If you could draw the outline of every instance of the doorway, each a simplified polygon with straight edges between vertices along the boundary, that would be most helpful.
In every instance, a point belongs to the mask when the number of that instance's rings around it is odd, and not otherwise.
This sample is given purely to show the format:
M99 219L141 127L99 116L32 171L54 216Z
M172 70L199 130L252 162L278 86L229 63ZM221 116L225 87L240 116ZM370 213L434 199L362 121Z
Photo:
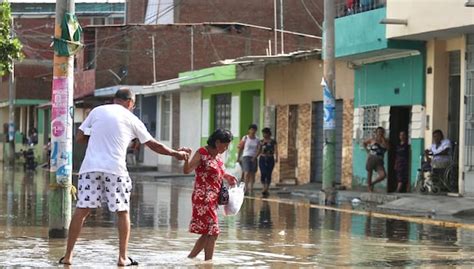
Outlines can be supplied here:
M388 171L387 192L392 192L396 191L397 187L397 177L395 172L394 167L396 156L396 146L400 143L399 134L401 131L405 131L409 136L409 128L411 113L411 106L397 106L395 107L391 107L390 112L390 129L389 138L390 148L388 152Z
M448 116L448 124L447 137L450 141L458 143L459 141L460 106L461 80L461 75L460 77L461 69L461 58L460 51L453 51L449 53L449 93ZM457 151L455 151L455 158L457 162L458 156Z

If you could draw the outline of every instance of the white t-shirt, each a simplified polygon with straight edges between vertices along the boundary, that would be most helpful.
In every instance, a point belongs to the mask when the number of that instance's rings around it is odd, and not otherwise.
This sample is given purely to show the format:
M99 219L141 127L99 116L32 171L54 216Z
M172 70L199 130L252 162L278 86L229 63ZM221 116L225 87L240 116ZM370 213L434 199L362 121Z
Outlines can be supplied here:
M126 168L126 158L127 148L132 139L138 138L141 143L145 143L153 138L147 130L143 123L131 112L121 105L114 104L100 106L93 109L79 128L87 135L90 135L84 160L83 161L79 173L96 172L104 172L114 174L120 176L127 176L128 172Z
M448 155L436 155L438 154L449 148L451 151L451 141L448 139L443 139L441 142L439 147L437 147L437 145L433 143L431 146L431 152L436 156L433 156L432 162L435 163L446 163L450 161L451 159L451 152L448 153Z
M243 142L244 140L244 147L242 155L244 157L248 156L253 157L254 157L257 155L257 151L258 147L260 141L258 137L256 137L253 139L252 139L246 135L242 139Z

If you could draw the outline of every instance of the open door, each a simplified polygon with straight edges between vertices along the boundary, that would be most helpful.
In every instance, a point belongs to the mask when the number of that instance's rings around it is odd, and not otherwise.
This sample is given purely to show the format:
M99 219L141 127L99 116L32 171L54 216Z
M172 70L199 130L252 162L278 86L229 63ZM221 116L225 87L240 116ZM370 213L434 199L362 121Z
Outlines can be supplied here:
M389 135L390 149L388 153L388 171L387 192L392 192L396 191L397 185L397 180L396 173L394 169L395 160L396 156L396 146L400 143L399 134L402 131L406 131L408 135L411 112L412 107L399 106L401 107L395 106L397 107L391 107L390 112L390 133Z

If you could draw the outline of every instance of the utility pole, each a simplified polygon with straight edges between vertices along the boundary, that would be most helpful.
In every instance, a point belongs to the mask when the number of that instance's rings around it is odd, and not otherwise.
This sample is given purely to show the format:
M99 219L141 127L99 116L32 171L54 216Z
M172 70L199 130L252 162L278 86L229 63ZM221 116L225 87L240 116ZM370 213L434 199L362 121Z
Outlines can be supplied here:
M53 73L51 127L51 170L49 200L49 238L66 238L68 233L69 224L71 220L72 200L71 194L72 184L72 147L73 107L74 64L74 56L60 56L55 46ZM74 14L75 10L75 5L74 0L56 0L55 29L54 31L55 43L58 39L63 41L61 24L65 18L65 13Z
M280 21L281 39L281 54L284 54L284 11L282 10L284 10L283 6L284 8L283 0L280 0Z
M8 161L10 165L14 165L15 159L15 109L14 104L16 96L15 91L15 84L14 65L14 61L15 60L11 59L12 66L9 75L9 115L8 132L9 150ZM12 17L11 22L11 37L14 38L14 22Z
M12 66L11 70L9 74L9 116L8 131L9 151L8 160L10 165L14 165L15 159L15 109L14 105L15 99L15 83L14 66L14 62L12 59Z
M324 199L320 199L326 204L331 204L335 203L336 197L336 192L334 187L336 166L335 143L336 145L335 114L335 31L334 24L336 9L334 0L324 0L324 15L323 38L323 59L324 63L323 72L323 82L324 114L323 131L324 129L323 168L323 183L322 190Z
M156 58L155 51L155 35L153 35L151 36L152 44L152 49L153 65L153 82L156 82L156 60L155 56Z
M278 26L277 19L278 15L277 14L277 0L274 0L274 54L277 55L278 53L278 44L277 46L278 40L278 34L277 30Z
M191 44L190 45L191 49L190 53L191 55L190 54L191 67L191 71L194 71L194 27L195 26L191 25L191 42L190 40Z

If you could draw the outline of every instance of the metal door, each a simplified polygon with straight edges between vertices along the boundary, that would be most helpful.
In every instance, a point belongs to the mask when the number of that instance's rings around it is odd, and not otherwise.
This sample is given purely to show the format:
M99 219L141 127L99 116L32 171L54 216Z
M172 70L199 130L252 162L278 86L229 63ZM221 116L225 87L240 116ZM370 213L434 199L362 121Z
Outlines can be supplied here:
M324 115L323 106L323 101L319 102L314 102L312 108L312 142L311 165L311 182L322 182L323 156L323 119ZM337 100L336 103L336 183L341 183L342 165L342 157L343 125L343 100Z

